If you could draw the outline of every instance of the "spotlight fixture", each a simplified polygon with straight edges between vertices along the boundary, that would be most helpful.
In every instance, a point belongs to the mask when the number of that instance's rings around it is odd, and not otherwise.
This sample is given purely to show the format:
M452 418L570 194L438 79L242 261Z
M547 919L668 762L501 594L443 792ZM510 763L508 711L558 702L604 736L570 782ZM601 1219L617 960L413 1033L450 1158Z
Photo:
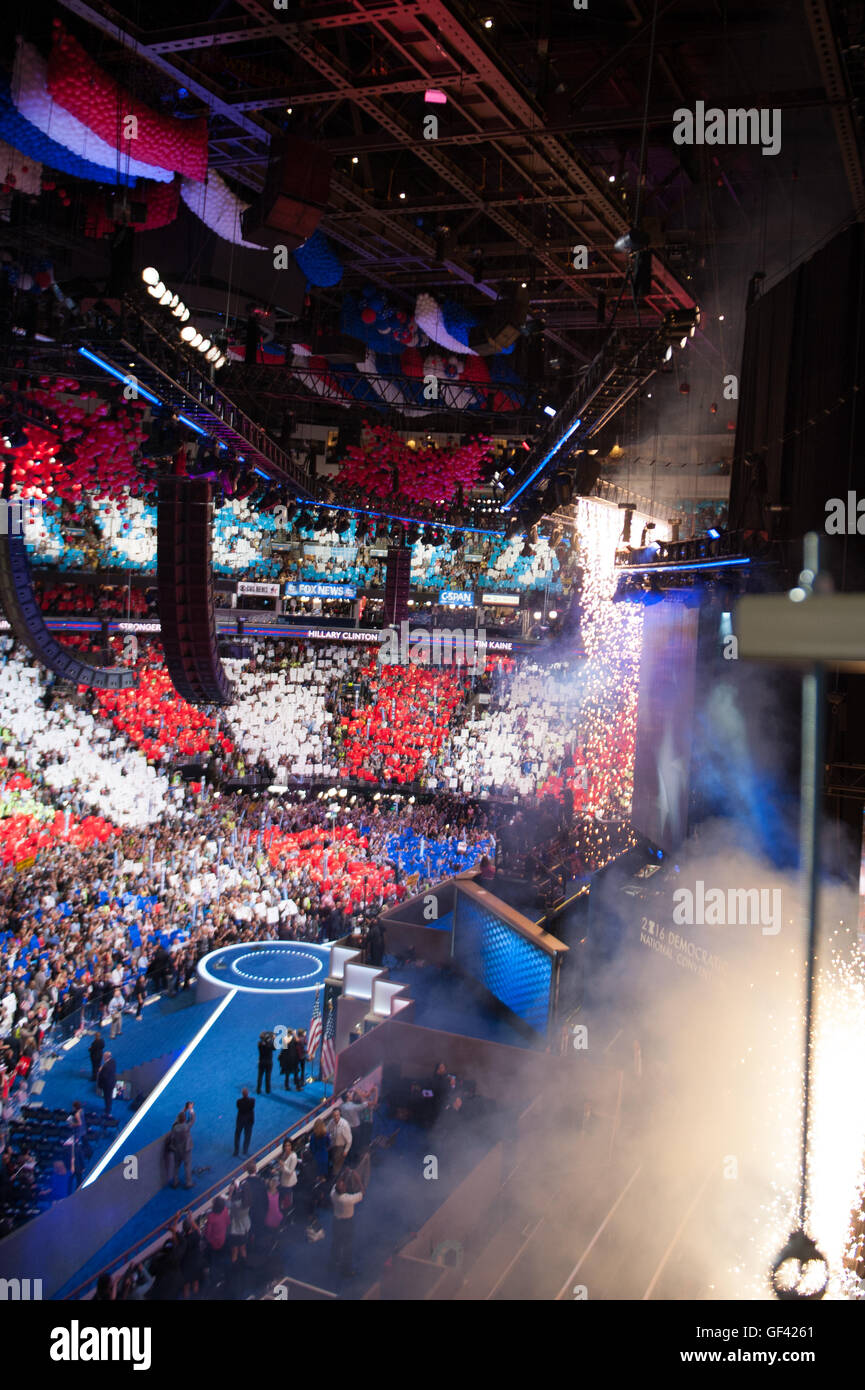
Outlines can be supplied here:
M148 293L159 301L166 291L166 287L161 280L154 285L148 286Z
M494 19L490 16L486 16L482 21L484 28L488 30L492 29L494 25Z
M649 239L644 233L635 228L631 228L614 242L614 250L621 253L634 254L647 248L649 244Z
M357 156L353 156L351 160L352 165L356 165L360 162Z
M158 272L154 267L150 266L141 271L141 277L144 283L149 286L154 286L160 283L160 277Z

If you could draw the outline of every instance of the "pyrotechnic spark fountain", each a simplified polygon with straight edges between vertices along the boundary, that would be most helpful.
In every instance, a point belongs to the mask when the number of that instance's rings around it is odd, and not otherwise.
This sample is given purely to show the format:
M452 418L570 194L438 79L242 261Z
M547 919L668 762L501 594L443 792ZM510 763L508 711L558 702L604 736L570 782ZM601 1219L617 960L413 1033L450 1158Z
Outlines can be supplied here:
M574 531L584 577L582 591L582 636L587 658L578 682L580 739L585 745L587 765L599 769L587 810L601 814L627 815L631 809L643 609L638 605L613 603L616 584L615 555L622 525L619 510L590 499L578 499Z
M826 1296L833 1299L862 1298L863 1286L855 1271L855 1230L852 1218L865 1197L865 1096L856 1080L865 1068L865 953L851 942L849 930L840 923L827 946L816 976L817 1009L812 1033L813 1071L809 1155L809 1195L804 1226L824 1255L830 1272ZM775 978L783 978L780 995L765 1012L763 1045L750 1049L749 1064L756 1062L755 1095L766 1097L764 1113L754 1117L753 1146L767 1150L770 1193L764 1205L754 1212L745 1296L758 1299L767 1296L766 1273L785 1245L798 1214L798 1153L802 1099L801 1039L804 1016L804 981L800 946L791 946L786 967L783 963ZM824 1272L816 1265L806 1272L799 1292L814 1291ZM737 1282L743 1271L742 1265L727 1272Z

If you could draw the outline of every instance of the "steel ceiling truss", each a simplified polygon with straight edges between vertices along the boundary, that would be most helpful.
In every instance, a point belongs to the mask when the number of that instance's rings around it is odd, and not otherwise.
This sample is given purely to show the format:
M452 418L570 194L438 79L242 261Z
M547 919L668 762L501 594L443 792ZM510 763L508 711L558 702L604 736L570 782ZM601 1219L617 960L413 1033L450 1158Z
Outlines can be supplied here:
M521 467L511 481L505 495L508 504L538 486L550 470L565 467L571 455L579 450L613 418L651 378L660 367L668 345L669 335L663 324L654 328L649 335L616 327L568 399L534 440Z
M517 413L527 408L527 393L525 388L506 383L490 382L482 385L459 381L438 380L438 395L434 401L424 400L422 381L401 375L386 375L371 373L341 372L338 366L328 366L323 372L305 365L280 367L263 365L235 367L232 374L232 390L249 397L264 393L278 397L286 395L294 383L308 383L310 379L323 384L330 380L337 382L345 399L362 404L372 410L386 407L396 412L403 410L408 414L428 416L442 411L458 411L467 390L487 398L485 405L471 411L471 415ZM304 384L303 394L314 400L324 399L314 388ZM499 397L500 407L494 411L490 403L494 397ZM370 388L378 399L369 399Z
M114 371L115 377L145 389L176 415L181 415L217 443L275 481L289 484L297 491L311 497L315 495L314 482L221 385L217 385L207 371L200 369L191 352L183 353L142 310L134 298L123 302L125 311L114 332L89 331L76 343L101 357Z
M463 208L482 214L508 236L514 247L514 275L529 275L533 268L578 300L593 304L597 292L587 275L574 270L570 257L553 253L527 222L510 212L510 193L499 201L400 114L393 101L436 84L448 87L450 109L465 124L461 137L472 150L483 150L507 172L514 199L528 208L541 202L556 211L556 242L593 248L607 277L622 273L623 263L612 252L612 241L628 226L620 206L581 160L548 128L544 113L500 68L499 56L443 0L426 0L318 5L298 24L256 0L238 0L248 19L196 25L148 40L104 6L98 11L83 0L60 0L69 9L188 87L214 114L213 165L255 190L261 187L272 133L268 110L289 101L312 105L349 103L397 146L424 163L441 185L458 194ZM202 50L254 42L271 50L282 47L301 60L319 82L292 78L283 91L242 92L232 101L194 67ZM334 208L382 234L399 250L414 249L427 267L435 267L435 240L411 224L412 201L379 207L350 179L336 175L332 182ZM323 42L330 30L362 30L376 35L400 76L386 81L358 78ZM674 275L654 256L654 282L646 303L646 314L659 316L672 307L689 306L693 301ZM473 269L455 256L447 266L456 279L474 285ZM326 216L323 228L341 240L335 222ZM557 335L554 341L574 352L574 343ZM488 284L480 291L495 299L498 290Z

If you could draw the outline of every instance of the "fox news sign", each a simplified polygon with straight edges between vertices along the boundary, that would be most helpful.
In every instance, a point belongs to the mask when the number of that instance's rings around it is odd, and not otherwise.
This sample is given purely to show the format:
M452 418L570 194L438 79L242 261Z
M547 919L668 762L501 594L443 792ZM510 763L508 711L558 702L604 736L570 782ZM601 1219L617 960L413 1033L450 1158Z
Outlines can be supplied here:
M355 599L357 591L355 586L338 584L303 582L288 582L284 588L284 597L334 598L339 599Z

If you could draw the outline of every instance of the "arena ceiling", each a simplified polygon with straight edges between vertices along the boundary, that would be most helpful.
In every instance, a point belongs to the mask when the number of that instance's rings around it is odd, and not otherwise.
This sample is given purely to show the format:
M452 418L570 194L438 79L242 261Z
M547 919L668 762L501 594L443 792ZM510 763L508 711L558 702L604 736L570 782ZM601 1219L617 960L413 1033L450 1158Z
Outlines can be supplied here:
M272 140L288 133L318 142L334 156L330 198L321 226L344 258L344 276L337 290L315 290L315 314L336 316L343 292L373 284L411 310L419 290L455 296L479 314L517 286L526 285L530 310L518 348L521 373L556 401L565 399L605 346L613 320L628 353L671 312L699 304L704 312L689 362L692 383L705 379L709 399L717 396L722 374L738 363L748 280L756 271L771 279L865 205L857 59L863 31L862 5L803 0L769 3L689 3L683 0L609 0L577 9L571 0L480 0L283 0L228 0L224 3L117 0L62 0L42 17L46 42L52 13L58 13L98 61L129 89L174 115L208 115L210 164L246 199L262 188ZM675 145L672 113L699 101L722 107L768 107L782 111L784 139L778 156L766 158L757 147ZM627 259L613 244L637 219L651 243L651 279L638 300L626 280ZM437 138L424 138L424 119L432 113L438 120ZM590 264L574 268L576 246L586 246ZM446 95L445 105L426 102L430 88ZM7 34L22 16L5 17Z

